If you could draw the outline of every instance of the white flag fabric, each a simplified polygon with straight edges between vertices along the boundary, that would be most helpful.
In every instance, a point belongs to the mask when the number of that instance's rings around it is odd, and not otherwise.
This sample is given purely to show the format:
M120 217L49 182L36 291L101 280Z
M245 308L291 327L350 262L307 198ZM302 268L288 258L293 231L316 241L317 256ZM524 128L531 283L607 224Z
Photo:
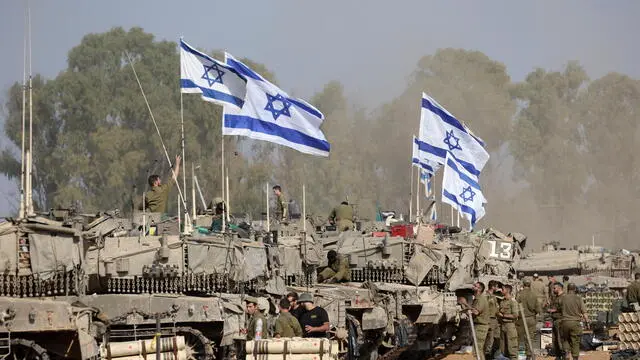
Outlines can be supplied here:
M224 106L231 105L240 108L243 106L246 92L246 80L236 71L222 62L216 60L205 54L198 51L180 39L181 93L200 93L203 100L213 102Z
M482 192L477 177L470 173L449 153L447 153L444 166L444 171L442 189L442 202L451 205L471 223L471 229L485 214L484 205L487 201Z
M421 117L418 141L418 149L426 158L437 163L444 164L448 152L468 171L474 175L478 176L490 157L485 148L482 140L476 137L458 120L443 107L423 92L421 103Z
M320 128L324 119L324 115L314 107L300 99L291 98L288 94L236 59L230 54L226 53L225 61L228 66L239 73L247 80L245 102L241 109L230 107L224 109L223 135L237 135L275 143L292 148L304 153L320 156L329 156L330 146Z
M422 170L432 175L439 169L440 165L436 162L429 159L429 155L425 152L420 150L419 146L419 142L417 138L413 135L412 158L412 164Z

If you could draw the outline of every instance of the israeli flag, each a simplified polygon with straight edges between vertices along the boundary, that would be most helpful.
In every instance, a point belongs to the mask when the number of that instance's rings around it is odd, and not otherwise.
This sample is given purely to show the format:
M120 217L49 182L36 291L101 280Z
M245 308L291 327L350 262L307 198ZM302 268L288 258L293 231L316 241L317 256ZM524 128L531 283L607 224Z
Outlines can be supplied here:
M442 190L442 202L451 205L471 223L471 229L485 214L484 204L487 202L482 192L477 177L470 173L449 153L447 153L444 166L444 170Z
M474 175L478 176L490 157L484 146L484 142L479 138L473 135L469 129L465 126L443 107L425 93L422 93L421 116L418 144L420 152L424 153L426 158L438 163L443 164L449 152L467 171Z
M430 174L434 174L439 169L440 165L436 162L429 160L429 154L425 152L420 150L419 146L419 142L417 138L413 135L412 154L412 164L420 169L425 171Z
M237 135L275 143L292 148L304 153L321 156L329 156L330 146L320 128L325 116L318 110L303 100L292 98L282 90L227 53L224 58L227 65L247 79L245 102L241 109L230 107L224 109L223 135Z
M420 169L420 181L424 184L425 188L425 195L428 199L431 194L431 181L433 174L428 172L427 170Z
M436 222L437 220L437 213L436 206L434 205L431 210L431 214L430 219L432 222Z
M203 100L212 102L222 105L230 105L240 108L243 106L246 92L246 80L230 67L223 63L214 59L207 55L198 51L180 39L181 93L200 93Z

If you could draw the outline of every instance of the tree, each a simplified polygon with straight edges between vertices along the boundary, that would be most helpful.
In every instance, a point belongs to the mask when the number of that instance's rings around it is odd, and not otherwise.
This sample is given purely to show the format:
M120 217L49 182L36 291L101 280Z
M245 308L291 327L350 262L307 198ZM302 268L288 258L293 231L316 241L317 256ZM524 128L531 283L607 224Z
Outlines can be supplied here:
M129 63L129 56L133 61L171 160L181 149L179 80L176 75L179 61L176 42L159 41L139 28L132 28L128 32L119 27L105 33L85 35L80 44L69 51L67 68L54 79L46 81L36 76L34 83L34 164L36 176L33 187L38 190L38 204L43 208L79 202L85 211L116 208L130 209L130 198L134 195L133 185L137 185L136 194L142 194L150 170L162 175L169 175L169 166L164 151ZM200 165L199 182L211 195L219 193L221 178L219 168L221 133L220 129L221 107L203 101L197 96L183 96L187 162L182 170L190 173L191 161ZM16 83L11 89L7 106L9 114L5 126L5 132L16 146L20 146L21 96L20 85ZM0 171L10 176L16 176L20 159L5 148L0 166ZM235 186L231 190L244 191L243 196L259 195L260 190ZM231 154L236 153L237 145L242 139L227 140L226 150ZM243 59L266 76L273 76L262 66ZM178 206L172 201L169 209ZM154 168L154 159L158 165Z

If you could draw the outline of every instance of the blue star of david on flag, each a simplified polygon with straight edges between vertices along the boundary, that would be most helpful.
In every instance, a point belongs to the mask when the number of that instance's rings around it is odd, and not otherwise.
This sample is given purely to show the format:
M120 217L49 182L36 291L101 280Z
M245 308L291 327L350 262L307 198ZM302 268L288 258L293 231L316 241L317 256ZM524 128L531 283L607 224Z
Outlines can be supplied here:
M291 117L289 109L292 103L280 94L273 96L268 93L266 93L268 103L264 109L268 111L272 114L274 121L276 121L280 115ZM277 108L273 105L277 102L282 103L282 106Z
M451 130L446 132L446 136L444 140L444 143L449 147L449 151L451 151L455 149L459 150L463 150L462 149L459 143L460 139L456 137L453 130Z
M209 66L203 65L204 67L204 74L202 75L202 79L206 80L211 88L212 84L218 83L223 84L222 77L225 73L220 69L216 63L213 63ZM213 70L214 74L211 73Z
M471 187L472 186L467 186L469 187L464 188L463 192L460 195L464 202L473 201L473 199L476 194Z

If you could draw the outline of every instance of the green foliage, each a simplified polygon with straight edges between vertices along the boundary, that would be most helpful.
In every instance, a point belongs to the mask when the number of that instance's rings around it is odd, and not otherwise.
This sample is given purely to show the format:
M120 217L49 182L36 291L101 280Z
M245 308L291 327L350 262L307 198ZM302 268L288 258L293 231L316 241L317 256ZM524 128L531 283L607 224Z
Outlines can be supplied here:
M634 218L640 193L640 81L614 72L592 82L578 62L569 62L561 71L533 70L521 83L512 83L505 66L480 52L457 49L442 49L419 59L405 90L396 98L370 113L352 106L339 81L330 81L310 101L326 115L322 128L332 147L329 158L310 156L274 144L237 137L225 138L226 163L229 170L232 211L257 215L265 208L265 183L282 185L287 198L302 202L302 184L306 184L307 213L326 216L333 207L346 198L358 207L360 217L373 218L377 201L384 208L408 212L410 178L411 135L418 133L421 93L426 91L484 140L492 156L480 179L489 200L487 217L479 225L499 224L511 230L532 231L540 236L565 237L597 233L623 245L640 226ZM139 28L115 28L102 34L88 34L68 55L68 67L54 79L46 80L36 75L33 80L35 198L40 209L80 202L85 211L130 207L131 198L145 190L147 173L157 159L156 173L168 175L169 164L128 61L132 58L171 159L181 150L181 114L184 119L187 185L191 183L191 165L197 166L196 172L207 202L221 193L221 107L203 101L199 95L180 95L178 79L179 59L176 42L159 41ZM19 183L20 157L14 150L22 145L22 84L13 84L8 93L5 133L14 145L0 151L0 171ZM514 199L506 195L503 178L512 172L502 165L513 159L516 180L525 182ZM251 67L275 83L275 76L263 65L242 58ZM448 207L440 208L440 220L450 223ZM222 59L222 51L212 51L212 56ZM170 202L170 211L175 212L176 201ZM182 100L184 113L179 113Z

